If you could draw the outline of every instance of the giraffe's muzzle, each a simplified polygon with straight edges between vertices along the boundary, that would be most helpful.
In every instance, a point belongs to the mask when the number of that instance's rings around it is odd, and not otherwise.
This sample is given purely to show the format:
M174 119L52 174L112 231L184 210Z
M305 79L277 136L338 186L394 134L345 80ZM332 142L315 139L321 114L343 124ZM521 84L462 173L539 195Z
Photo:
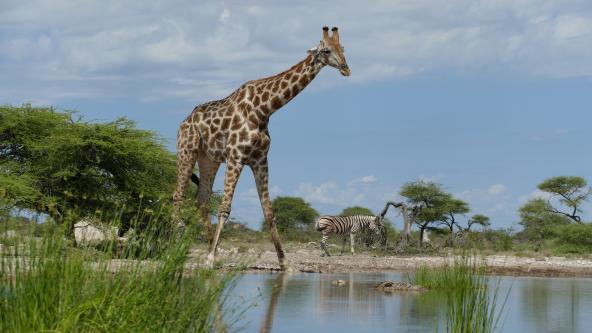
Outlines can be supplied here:
M350 74L350 70L347 64L344 63L339 66L339 70L342 75L345 76L349 76Z

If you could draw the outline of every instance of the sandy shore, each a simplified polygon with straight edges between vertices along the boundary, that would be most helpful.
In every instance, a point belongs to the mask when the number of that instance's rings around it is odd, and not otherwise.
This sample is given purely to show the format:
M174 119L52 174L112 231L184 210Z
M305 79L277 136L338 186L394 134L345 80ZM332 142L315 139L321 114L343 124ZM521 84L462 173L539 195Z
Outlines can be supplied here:
M451 255L447 256L375 256L364 254L324 257L319 256L318 251L298 250L299 251L285 253L292 271L318 273L368 272L383 271L412 271L422 266L435 267L454 262L455 257ZM592 277L592 260L586 259L578 259L559 257L544 257L538 258L492 255L480 258L491 274L503 275L538 276ZM231 250L225 251L223 248L219 255L222 265L226 267L234 267L246 263L248 268L252 270L280 270L275 252L267 251L260 254L252 253L237 253ZM192 262L198 265L205 256L205 251L195 250L192 254Z

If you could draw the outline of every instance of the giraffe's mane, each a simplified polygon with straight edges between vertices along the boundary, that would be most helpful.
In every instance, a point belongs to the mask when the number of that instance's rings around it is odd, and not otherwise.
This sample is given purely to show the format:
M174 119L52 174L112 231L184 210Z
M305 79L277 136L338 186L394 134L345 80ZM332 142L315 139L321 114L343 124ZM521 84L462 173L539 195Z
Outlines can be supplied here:
M258 83L263 81L267 81L274 78L282 76L289 72L294 70L297 67L302 64L303 64L307 63L309 59L313 57L314 56L310 53L307 57L290 67L290 68L279 73L274 75L262 78L249 81L247 82L250 83Z

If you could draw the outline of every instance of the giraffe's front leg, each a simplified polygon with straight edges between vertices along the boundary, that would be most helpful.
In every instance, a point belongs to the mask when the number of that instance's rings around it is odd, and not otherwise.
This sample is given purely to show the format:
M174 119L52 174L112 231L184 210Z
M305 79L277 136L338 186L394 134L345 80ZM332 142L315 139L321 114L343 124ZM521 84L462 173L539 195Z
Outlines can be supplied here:
M231 204L235 188L242 170L243 165L237 162L231 161L227 161L227 168L225 176L224 193L222 201L219 208L218 219L218 223L211 246L209 254L207 256L205 263L207 267L212 268L215 258L219 238L224 224L227 220L230 214L231 208Z
M255 179L258 192L264 215L265 222L268 225L277 255L279 264L281 270L286 270L287 268L285 262L285 256L276 226L275 220L269 195L268 182L268 165L267 158L265 157L251 166Z

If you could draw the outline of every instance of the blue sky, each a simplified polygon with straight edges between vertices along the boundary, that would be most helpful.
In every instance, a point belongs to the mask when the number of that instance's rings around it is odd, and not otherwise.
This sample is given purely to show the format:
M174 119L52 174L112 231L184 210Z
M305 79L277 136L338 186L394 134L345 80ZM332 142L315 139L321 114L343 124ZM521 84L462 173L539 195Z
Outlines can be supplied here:
M102 1L4 1L0 6L0 103L47 105L79 110L87 119L104 121L123 116L136 120L140 127L157 131L173 145L178 125L196 104L224 97L244 81L278 73L305 57L305 51L319 42L322 25L338 26L353 76L345 78L327 67L308 88L271 118L270 184L273 195L296 195L304 198L323 214L337 213L350 205L363 205L377 212L387 200L401 200L396 193L404 182L420 179L435 181L470 204L473 213L489 214L495 227L510 227L518 221L516 209L530 198L541 195L535 186L546 178L558 175L580 175L592 181L592 157L587 153L589 128L592 121L592 4L588 1L545 1L535 0L469 1L341 1L321 4L313 1L162 1L140 2ZM260 225L262 216L250 170L245 169L236 192L231 215L256 228ZM590 220L592 205L586 204L584 218ZM214 189L222 190L223 168ZM400 228L400 217L390 216Z

